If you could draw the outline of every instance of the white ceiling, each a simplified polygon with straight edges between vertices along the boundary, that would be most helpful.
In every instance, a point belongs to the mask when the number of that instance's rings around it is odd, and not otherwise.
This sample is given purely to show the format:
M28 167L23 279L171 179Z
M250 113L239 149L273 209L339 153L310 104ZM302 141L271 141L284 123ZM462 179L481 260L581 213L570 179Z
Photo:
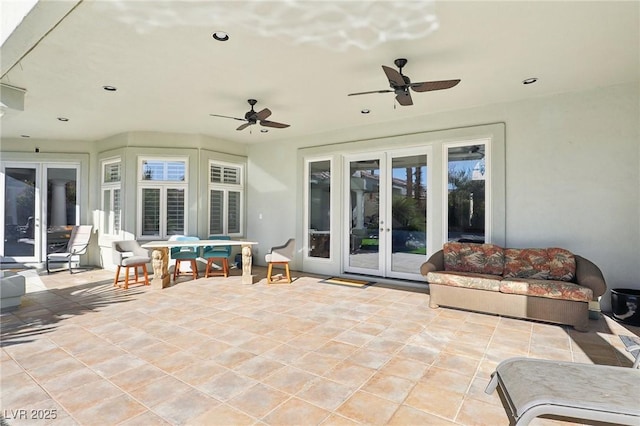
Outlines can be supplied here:
M28 136L32 138L94 140L129 131L150 131L201 134L225 140L252 143L291 138L458 109L635 81L640 77L640 2L537 2L457 2L361 1L339 2L281 1L277 2L213 1L86 1L40 2L19 28L2 46L2 83L27 89L24 112L9 109L1 119L1 138ZM404 71L414 82L460 78L462 83L449 90L413 94L414 106L397 106L391 93L347 97L348 93L389 88L381 65L391 66L399 56L409 59ZM239 117L249 110L247 98L258 99L257 110L267 107L274 113L269 119L290 124L289 128L260 133L258 125L236 132L240 121L211 117L210 113ZM213 31L228 31L231 40L219 43L212 38ZM527 77L539 77L537 84L522 85ZM103 91L104 84L118 87L116 92ZM359 112L365 107L372 111L366 116ZM57 117L67 117L69 122L57 121ZM4 9L12 2L2 0Z

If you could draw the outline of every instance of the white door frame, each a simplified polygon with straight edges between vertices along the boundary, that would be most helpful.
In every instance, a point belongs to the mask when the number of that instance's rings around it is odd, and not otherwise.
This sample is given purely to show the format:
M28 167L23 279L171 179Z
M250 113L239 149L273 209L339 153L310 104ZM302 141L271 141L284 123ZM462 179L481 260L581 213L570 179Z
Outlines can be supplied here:
M54 168L63 169L75 169L76 199L75 211L76 223L72 225L78 224L80 220L80 199L82 192L81 188L82 184L81 179L81 166L80 162L70 162L48 161L37 162L19 161L2 162L2 179L0 183L2 189L2 193L6 198L5 189L6 168L17 168L36 169L35 184L34 219L34 233L33 237L34 251L33 256L8 256L12 262L21 263L25 262L29 263L33 262L37 263L42 262L46 259L47 251L47 230L49 226L47 219L47 213L48 209L47 200L47 187L49 176L49 170ZM4 235L5 231L4 214L0 215L0 231L2 239L0 256L5 257Z
M0 184L0 189L3 199L7 199L6 188L6 168L29 169L35 169L34 196L33 227L34 227L33 236L34 251L32 256L6 256L5 237L5 211L0 217L0 236L1 240L0 245L1 248L0 255L3 258L11 259L10 263L14 262L18 263L27 262L39 262L42 250L41 216L42 210L41 206L42 202L42 163L21 161L9 161L1 163ZM20 218L25 222L26 218Z
M425 220L427 224L427 248L431 245L431 223L428 219L432 214L431 192L428 187L432 184L432 165L431 146L420 146L416 147L372 152L346 154L343 158L343 204L344 208L343 217L343 241L342 245L343 259L342 271L350 273L414 280L420 280L421 276L418 269L413 273L392 271L392 228L391 224L392 212L392 162L393 158L415 155L425 155L427 160L427 210ZM351 239L351 163L355 161L374 161L378 161L379 166L378 250L377 269L361 267L351 265L350 243Z
M379 185L378 212L379 219L378 228L379 229L378 248L377 269L360 267L350 265L351 257L350 249L351 233L351 216L352 212L351 207L351 163L355 161L379 161L379 182L384 182L386 179L386 169L385 165L386 157L384 152L365 152L367 153L350 154L343 157L344 172L343 173L344 180L343 184L344 190L343 207L344 205L343 218L343 270L348 273L352 273L379 276L384 276L384 258L381 256L385 249L385 238L380 238L380 234L384 232L384 223L379 223L384 221L382 208L385 204L385 193Z

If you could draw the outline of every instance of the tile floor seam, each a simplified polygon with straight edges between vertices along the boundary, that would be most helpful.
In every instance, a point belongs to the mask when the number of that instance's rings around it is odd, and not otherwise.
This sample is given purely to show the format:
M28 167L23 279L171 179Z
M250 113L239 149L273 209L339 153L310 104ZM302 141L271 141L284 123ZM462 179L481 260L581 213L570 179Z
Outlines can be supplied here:
M170 419L165 418L159 413L153 410L153 406L149 406L112 381L111 379L103 375L92 367L81 360L64 348L54 342L53 343L60 349L94 373L119 390L125 395L138 403L148 411L151 412L164 420L171 423ZM67 415L77 421L77 420L60 401L55 398L52 394L48 392L44 386L30 374L19 364L20 366L39 387L58 405L64 409ZM173 378L180 381L194 390L203 393L200 389L157 367L154 367L164 372ZM116 344L112 344L118 347L128 354L138 358L138 356L132 353ZM111 400L120 397L120 395L107 398L105 401ZM132 370L137 367L133 367L122 372ZM152 365L152 364L142 359L146 364ZM91 332L85 328L81 326L85 331ZM160 378L152 381L153 382L160 380ZM140 387L132 389L133 390L140 389L138 388ZM98 334L96 337L100 337Z
M19 364L23 371L34 383L36 385L47 395L56 405L60 407L64 410L66 415L67 415L79 424L80 424L74 416L67 410L65 406L48 391L33 375L29 373L30 372ZM12 354L7 354L10 356ZM59 348L63 350L65 349Z
M338 413L337 410L358 393L371 395L397 405L389 420L392 420L403 406L410 407L418 411L454 424L466 424L464 419L468 417L469 411L464 414L465 404L471 404L466 410L489 403L476 397L480 396L479 387L473 383L487 375L486 369L496 360L500 358L500 351L510 352L505 344L512 335L518 339L526 333L526 355L530 356L535 353L536 342L543 342L553 349L554 341L558 343L558 348L562 348L563 342L554 338L557 333L565 333L567 337L572 359L590 357L592 362L597 364L598 360L619 365L624 364L620 357L620 349L610 349L615 335L597 335L592 339L587 335L573 335L574 331L562 326L562 330L555 326L544 323L530 322L505 318L498 318L497 322L492 325L493 329L489 338L483 344L484 348L473 371L465 368L465 376L470 379L461 395L461 401L452 420L430 411L408 405L407 398L428 372L435 368L436 358L424 366L421 379L409 379L412 384L411 388L404 397L402 401L398 403L388 399L389 395L382 396L375 393L371 389L365 390L366 385L377 374L383 374L404 379L404 377L386 373L384 369L393 360L404 358L411 361L416 359L403 357L401 352L413 347L425 347L427 341L436 342L432 338L438 339L438 334L432 334L428 340L411 340L427 330L444 325L448 332L441 331L442 336L446 335L467 336L472 335L474 327L470 326L465 328L465 323L472 322L475 318L480 323L487 323L486 317L475 313L462 313L458 311L442 309L437 315L404 315L395 328L397 332L408 337L399 342L399 346L389 350L381 351L388 357L383 364L379 365L364 378L360 380L355 388L335 409L329 411L320 422L328 422L329 418L356 420ZM387 310L383 307L376 309L371 308L372 302L383 300L388 293L372 293L368 295L353 293L342 293L330 300L330 295L320 292L316 292L322 301L309 316L308 320L320 323L326 318L331 316L332 307L340 308L351 303L362 308L354 308L351 312L338 310L339 314L334 318L345 318L345 328L339 332L352 331L360 333L357 328L370 324L376 324L372 331L384 325L383 331L393 329L393 312L410 305L412 309L418 310L423 309L413 303L409 304L401 302L408 297L396 292L389 293L390 299L386 305L395 307ZM110 320L119 314L122 310L111 304L109 297L102 297L97 301L89 301L85 303L85 299L76 306L69 307L63 304L55 309L47 309L44 304L36 304L19 316L14 317L19 325L16 330L26 326L35 329L47 326L47 316L61 314L57 324L65 324L64 319L73 319L70 323L73 327L63 330L66 339L68 333L72 333L76 325L86 332L104 341L106 333L100 333L92 331L96 326L97 321L92 321L90 317L73 316L73 310L89 313L97 313L101 315L98 319ZM268 385L264 382L283 368L297 368L293 358L286 361L279 357L277 353L273 357L263 356L268 351L262 351L256 348L249 350L243 348L241 343L234 343L231 347L251 353L253 359L261 357L279 362L283 367L270 372L259 379L253 379L250 374L250 370L233 370L245 362L238 363L231 368L220 366L226 372L232 372L243 378L249 379L264 386L282 393L287 397L259 419L247 413L254 422L263 422L268 425L267 417L288 402L296 398L314 407L322 408L299 396L304 389L308 390L312 383L319 378L341 384L326 377L337 371L339 365L347 359L333 354L328 358L333 358L336 362L326 371L319 376L302 367L302 371L313 377L298 390L291 389L284 391L274 386ZM135 295L131 301L138 302L135 306L134 318L145 316L156 318L162 318L158 313L162 311L162 303L155 302L164 299L170 309L174 309L176 319L180 316L180 311L171 306L189 301L191 297L206 288L202 282L198 288L175 289L171 294L141 292ZM252 319L259 321L265 318L265 314L251 315L252 310L261 310L267 306L282 306L273 297L273 293L259 286L252 288L252 295L246 308L241 308L241 314L235 317L244 325L233 329L254 332L250 327ZM216 406L229 406L242 413L246 412L214 397L202 390L192 381L180 379L178 373L187 367L169 371L156 364L157 360L153 359L148 361L123 348L119 344L107 342L112 346L121 350L125 353L138 358L143 362L162 371L164 377L169 377L182 383L187 388L186 392L197 392L220 403ZM215 324L233 326L234 318L231 313L235 307L240 307L238 301L245 298L250 293L243 288L239 290L230 283L226 283L222 290L228 292L224 299L216 302L216 306L226 303L230 303L227 317L222 316ZM154 411L155 404L148 406L136 398L130 393L133 389L128 392L104 376L99 375L100 379L113 386L123 395L141 405L146 411L128 418L131 420L147 412L171 423L171 419L160 415L161 411ZM176 327L176 333L181 334L192 333L196 336L205 334L188 325L202 317L195 313L190 319L170 321L172 327ZM284 316L281 308L276 307L273 311L285 321L299 321L305 319L304 311L297 308L287 310L288 314ZM94 373L97 372L80 360L85 351L77 352L73 346L70 350L65 343L63 347L46 338L54 347L63 349L66 354ZM164 337L159 337L147 328L141 327L141 331L148 336L164 344L175 346L182 352L188 351L182 343L172 343ZM3 348L4 356L19 366L21 372L26 372L22 364L18 361L26 351L21 350L13 351L14 357ZM489 353L488 349L500 334L501 330L506 331L506 335L502 335L501 342L497 348ZM34 376L27 374L49 397L51 401L60 405ZM303 289L290 294L300 303L305 300ZM380 338L375 335L364 343L356 346L362 351L371 350L366 348L367 343ZM453 361L448 364L443 363L439 368L448 371L456 371L451 368L457 364ZM614 333L613 325L602 323L602 318L597 328L602 329L608 327ZM349 344L345 335L345 341L334 340L334 336L321 340ZM452 346L451 354L466 357L460 350ZM438 355L445 354L445 345L436 345ZM418 330L410 326L411 321L423 321ZM314 336L312 327L296 335L305 334L309 336ZM257 338L269 339L268 333L256 333ZM294 338L283 338L286 342L280 342L275 348L290 342ZM304 355L311 353L323 354L316 349L312 350L305 350ZM269 302L255 303L257 298L265 299L268 295ZM62 329L58 328L47 332L54 336ZM203 302L197 305L196 309L210 306ZM80 423L71 413L66 411L70 418ZM340 297L344 294L346 296L354 295L357 297L350 298ZM69 301L77 301L72 297L68 295ZM152 306L151 313L144 310ZM66 313L68 309L72 311L69 317ZM206 338L215 341L209 334ZM210 357L203 357L200 359L213 359ZM466 361L462 361L464 366L468 366ZM60 290L61 295L68 293ZM184 342L189 343L189 337ZM450 342L456 341L453 337ZM140 301L146 299L145 303ZM161 380L157 378L152 381ZM421 338L426 339L427 335ZM449 324L444 323L449 320ZM164 298L165 294L169 297Z

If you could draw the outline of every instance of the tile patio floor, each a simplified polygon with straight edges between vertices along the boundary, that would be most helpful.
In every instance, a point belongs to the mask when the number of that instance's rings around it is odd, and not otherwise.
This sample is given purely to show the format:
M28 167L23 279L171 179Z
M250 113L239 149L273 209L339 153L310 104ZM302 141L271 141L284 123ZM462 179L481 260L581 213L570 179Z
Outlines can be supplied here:
M186 275L170 288L159 290L134 285L127 290L112 288L113 272L98 270L69 275L65 272L40 276L29 270L29 290L19 310L1 315L2 348L0 361L2 412L8 424L154 425L158 424L229 425L447 425L505 425L509 422L498 394L486 395L483 391L496 364L507 357L523 356L591 363L631 366L631 360L616 334L640 334L640 328L623 326L605 317L590 321L590 332L581 333L559 326L448 309L430 310L427 294L377 287L361 289L319 283L319 278L296 273L293 285L265 285L264 268L253 268L261 280L253 285L242 285L238 270L228 279L220 277L191 281ZM56 412L56 420L21 420L14 417ZM538 419L531 424L570 424L557 419Z

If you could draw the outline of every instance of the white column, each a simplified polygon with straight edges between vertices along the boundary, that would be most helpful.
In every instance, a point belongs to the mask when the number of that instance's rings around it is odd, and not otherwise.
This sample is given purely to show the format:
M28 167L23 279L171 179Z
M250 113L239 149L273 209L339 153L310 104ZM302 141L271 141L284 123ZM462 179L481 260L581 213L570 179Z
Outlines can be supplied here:
M52 185L51 192L52 190L51 203L51 221L50 226L67 225L66 210L66 186L67 180L58 179L50 180Z

